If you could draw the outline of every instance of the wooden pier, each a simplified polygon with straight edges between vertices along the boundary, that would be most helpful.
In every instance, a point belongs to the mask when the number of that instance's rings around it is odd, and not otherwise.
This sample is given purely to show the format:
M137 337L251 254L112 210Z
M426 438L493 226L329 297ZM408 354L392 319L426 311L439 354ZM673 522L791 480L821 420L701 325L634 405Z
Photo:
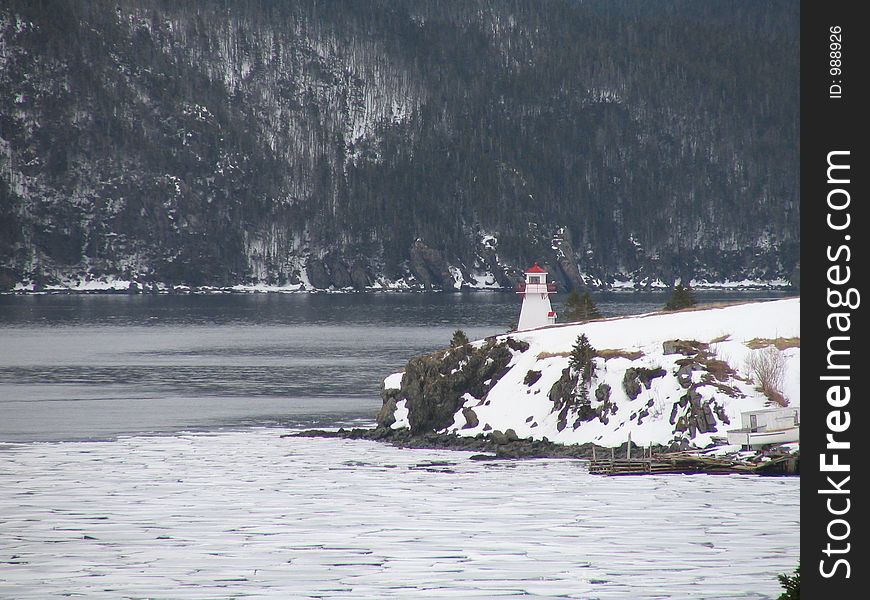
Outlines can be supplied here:
M653 457L616 459L612 457L605 459L594 458L590 461L589 470L590 474L606 475L685 474L703 473L712 474L796 474L798 470L797 458L790 456L784 456L759 463L754 463L679 453L671 455L660 455Z

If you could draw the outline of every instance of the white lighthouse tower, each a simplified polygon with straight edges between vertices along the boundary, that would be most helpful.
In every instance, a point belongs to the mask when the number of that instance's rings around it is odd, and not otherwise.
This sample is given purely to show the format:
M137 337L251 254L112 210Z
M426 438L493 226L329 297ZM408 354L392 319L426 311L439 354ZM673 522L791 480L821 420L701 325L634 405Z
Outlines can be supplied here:
M517 330L526 330L544 326L555 323L556 314L552 309L549 297L550 293L555 293L555 283L547 283L547 272L536 263L525 272L525 282L521 283L517 293L522 295L523 299Z

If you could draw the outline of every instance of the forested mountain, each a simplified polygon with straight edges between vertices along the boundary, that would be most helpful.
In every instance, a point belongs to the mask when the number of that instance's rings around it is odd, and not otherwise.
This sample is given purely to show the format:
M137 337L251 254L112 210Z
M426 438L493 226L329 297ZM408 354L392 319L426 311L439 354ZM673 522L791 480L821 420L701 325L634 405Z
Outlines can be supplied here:
M470 282L488 272L503 285L534 260L546 264L567 287L624 280L788 278L799 261L799 7L797 1L577 0L359 1L348 0L177 2L154 0L6 0L0 3L0 288L31 280L39 285L77 277L207 285L310 282L313 287L363 287L390 280L451 289L457 277Z

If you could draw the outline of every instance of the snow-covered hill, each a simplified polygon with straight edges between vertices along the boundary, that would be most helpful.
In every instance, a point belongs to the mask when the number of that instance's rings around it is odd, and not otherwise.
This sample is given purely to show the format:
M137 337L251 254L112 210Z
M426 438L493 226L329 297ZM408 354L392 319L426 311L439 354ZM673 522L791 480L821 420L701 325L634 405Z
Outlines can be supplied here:
M467 436L511 429L519 436L565 443L594 442L608 447L624 443L630 432L633 443L704 447L740 424L740 413L774 405L770 396L795 407L800 405L800 299L760 302L554 326L500 336L410 360L404 372L385 378L384 407L378 420L383 425L420 431L435 429ZM594 375L587 383L569 364L570 353L579 336L585 334L596 351ZM763 357L781 368L781 380L772 382L777 393L764 394L750 363Z

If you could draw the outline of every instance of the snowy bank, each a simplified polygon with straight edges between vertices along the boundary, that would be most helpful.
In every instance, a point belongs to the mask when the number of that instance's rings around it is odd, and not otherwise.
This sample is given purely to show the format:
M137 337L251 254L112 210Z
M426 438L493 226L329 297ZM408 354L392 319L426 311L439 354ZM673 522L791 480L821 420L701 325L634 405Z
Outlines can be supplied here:
M393 374L384 381L384 406L378 418L381 425L396 428L409 427L413 432L442 431L467 436L512 430L520 437L570 444L592 443L616 447L630 438L636 445L657 444L679 447L705 447L740 425L740 413L782 403L800 405L800 299L794 299L760 302L561 325L498 336L411 359L402 374ZM594 372L588 380L568 364L571 350L580 335L585 335L595 350ZM752 363L763 357L776 363L782 375L764 393Z

